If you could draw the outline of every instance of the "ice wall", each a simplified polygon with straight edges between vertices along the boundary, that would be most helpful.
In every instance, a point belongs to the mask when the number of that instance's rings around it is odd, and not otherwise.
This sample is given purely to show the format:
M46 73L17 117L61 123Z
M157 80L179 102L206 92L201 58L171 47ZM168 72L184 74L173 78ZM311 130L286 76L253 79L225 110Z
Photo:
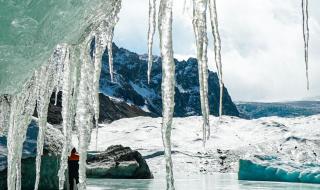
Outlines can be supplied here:
M98 1L82 0L78 1L0 1L0 14L1 29L0 34L1 50L0 58L1 71L1 95L0 107L3 108L0 115L1 121L0 125L1 133L7 135L8 159L8 190L21 189L21 168L22 146L26 136L26 130L36 107L39 119L39 132L37 140L38 149L36 163L37 173L35 186L36 190L40 180L39 175L43 145L43 138L46 128L49 99L53 91L63 90L63 121L64 145L61 157L61 166L59 174L60 180L60 188L63 188L67 157L70 151L70 138L73 127L77 129L80 144L79 151L80 155L79 184L79 189L86 189L86 178L85 174L87 145L90 141L91 130L94 118L98 120L97 109L99 105L98 96L98 83L100 75L102 53L107 46L112 43L114 27L118 19L117 15L121 6L121 0ZM93 58L90 54L90 44L93 39L96 40Z

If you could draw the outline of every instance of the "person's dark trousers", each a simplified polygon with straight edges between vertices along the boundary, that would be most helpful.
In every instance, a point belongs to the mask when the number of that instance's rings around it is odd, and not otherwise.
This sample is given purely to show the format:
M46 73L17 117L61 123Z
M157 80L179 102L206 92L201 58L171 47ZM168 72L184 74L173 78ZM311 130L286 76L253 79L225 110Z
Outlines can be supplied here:
M79 175L78 171L79 167L79 163L78 162L80 161L74 160L69 160L68 162L68 166L69 180L70 190L74 190L74 181L75 181L77 185L79 182Z

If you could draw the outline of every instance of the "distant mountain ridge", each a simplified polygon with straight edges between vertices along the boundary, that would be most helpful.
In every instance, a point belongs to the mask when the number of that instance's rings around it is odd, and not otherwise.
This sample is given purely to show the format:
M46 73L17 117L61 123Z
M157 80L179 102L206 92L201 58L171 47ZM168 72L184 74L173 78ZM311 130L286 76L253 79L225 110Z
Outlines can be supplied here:
M313 115L320 114L320 101L292 101L288 102L275 102L271 103L253 102L240 102L236 103L238 109L242 117L250 119L254 119L264 117L274 116L285 117L290 117L309 116Z
M102 68L100 80L100 91L105 95L121 99L130 104L136 105L142 109L158 116L161 116L162 110L161 87L162 72L161 65L161 58L154 55L154 61L151 74L151 81L149 85L147 82L147 55L139 55L123 48L120 48L113 44L114 77L115 81L111 83L110 78L107 52L104 53L102 61ZM175 77L176 81L175 94L175 109L174 116L179 117L184 117L192 115L201 115L199 90L198 73L197 59L193 58L190 58L186 61L179 61L175 59L176 71ZM209 92L210 114L214 115L218 115L219 101L219 81L216 73L209 71ZM226 88L224 88L223 109L224 115L239 116L239 113Z

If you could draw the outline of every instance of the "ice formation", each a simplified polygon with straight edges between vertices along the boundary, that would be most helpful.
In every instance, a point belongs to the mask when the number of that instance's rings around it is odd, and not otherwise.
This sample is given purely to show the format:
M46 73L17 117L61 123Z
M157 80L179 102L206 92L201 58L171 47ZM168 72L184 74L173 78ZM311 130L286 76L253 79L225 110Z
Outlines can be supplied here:
M250 159L241 159L239 162L239 167L238 178L241 180L267 181L293 182L304 183L320 183L320 171L319 169L320 165L316 163L308 162L297 162L290 160L282 160L281 158L274 156L265 156L267 155L260 156L256 155Z
M149 0L149 21L148 38L148 72L147 70L148 83L150 83L151 72L153 60L152 53L153 40L155 32L156 26L156 0Z
M86 189L86 157L94 121L96 126L96 139L98 135L99 103L98 89L101 66L101 57L106 47L109 55L109 64L111 80L114 81L112 53L112 43L114 27L118 20L117 16L121 6L121 0L110 0L107 7L103 6L107 2L95 0L89 2L81 1L83 7L73 12L80 12L83 16L69 14L68 9L58 12L46 18L69 18L73 16L78 16L86 24L71 21L56 27L63 35L51 31L41 32L37 31L37 22L31 18L15 20L11 23L13 27L31 29L32 32L27 31L22 39L24 43L20 52L27 51L18 59L36 63L33 67L37 66L46 59L49 51L47 51L37 60L38 51L29 52L30 46L27 45L34 40L45 41L50 37L54 39L49 45L38 45L39 50L46 49L67 39L69 43L58 46L47 64L42 65L22 87L20 92L15 91L10 95L2 96L0 100L1 113L0 118L0 135L6 134L8 138L8 190L21 189L21 168L22 146L25 139L27 127L36 106L39 119L39 134L37 142L37 172L39 172L43 145L43 136L46 130L46 118L49 99L54 88L57 96L61 88L63 96L62 101L63 106L62 110L64 142L59 173L59 188L63 189L67 164L67 158L70 151L71 142L70 137L74 127L78 133L80 158L79 167L79 189ZM167 189L174 190L174 184L171 154L171 137L172 119L174 107L175 74L175 66L173 58L172 35L172 8L173 0L160 0L158 23L162 61L162 93L163 111L162 126L161 130L166 166ZM222 77L221 50L221 43L218 30L218 23L215 0L193 0L193 25L196 39L202 112L203 116L203 145L210 135L209 124L208 84L207 55L206 10L209 3L211 22L215 48L215 61L219 78L220 88L220 102L219 115L222 115L223 84ZM155 10L156 0L150 0L149 15L148 48L148 82L150 78L152 62L152 46L155 29ZM308 19L308 0L302 0L303 28L305 52L306 73L309 89L308 68L308 42L309 38ZM0 56L6 65L10 64L10 51L14 50L16 46L2 46L6 49L1 48ZM81 35L61 38L69 32L80 33L73 30L81 28ZM61 7L69 8L74 6L74 3L58 1ZM50 35L32 39L31 32ZM90 56L90 43L95 40L94 56ZM10 8L11 4L7 3L0 7L0 11ZM7 79L0 86L13 83ZM47 24L38 28L51 29ZM39 181L39 174L37 174L35 190ZM24 60L26 56L34 58L34 60ZM19 44L13 34L12 41ZM9 92L10 88L5 87L3 92ZM21 77L25 79L29 77Z
M161 0L160 4L159 13L159 18L158 22L160 41L160 48L162 60L162 86L161 84L162 92L162 100L163 104L162 119L162 129L161 129L164 148L164 153L166 164L166 175L167 189L174 190L174 183L171 153L171 138L172 120L174 108L175 78L174 79L175 69L175 64L173 58L172 33L172 0Z
M63 120L64 147L61 157L61 167L59 173L60 183L60 189L63 188L65 177L65 170L67 166L67 157L70 151L72 127L75 127L79 133L80 147L79 146L80 160L80 189L86 189L85 163L87 147L90 139L91 130L94 118L97 122L99 118L99 108L98 93L102 54L105 48L108 47L108 52L112 51L112 39L114 27L118 19L117 15L120 9L121 1L115 0L105 4L110 6L108 10L99 11L93 17L89 18L92 24L88 26L76 44L66 44L58 45L52 55L48 62L35 71L31 79L27 81L20 92L13 95L1 96L1 133L7 134L8 140L7 146L8 148L8 189L12 190L21 188L21 168L22 146L25 139L27 126L30 122L35 106L39 120L39 131L37 142L36 171L37 171L35 189L38 189L39 179L39 175L43 145L43 140L46 129L48 104L52 93L55 89L56 95L61 89L63 94L62 102L63 106L62 114ZM97 40L94 59L89 56L89 44L95 36ZM110 56L110 65L112 65L112 56ZM78 111L75 118L75 110Z
M199 77L200 93L200 97L201 107L203 119L203 146L205 147L206 140L210 135L209 115L208 88L208 82L207 49L208 44L207 33L206 20L207 0L193 0L193 25L195 36L197 49L198 69Z
M303 27L303 32L304 46L305 62L306 70L307 88L309 91L309 74L308 58L309 34L309 27L308 23L309 21L308 4L308 0L302 0L302 5L301 3L302 9Z
M61 70L63 63L67 57L67 54L65 45L58 45L51 58L47 66L43 66L35 73L36 77L37 91L36 97L37 97L36 103L38 118L38 124L39 130L37 140L37 146L36 167L36 171L35 190L39 189L38 188L40 177L41 157L43 153L44 136L46 132L47 122L48 108L51 95L54 87L58 90L61 83L60 76L55 74L61 72ZM57 80L51 80L55 78ZM57 91L56 95L57 97ZM56 99L55 102L56 104Z
M212 32L214 39L214 46L215 58L215 62L217 70L218 78L219 78L220 90L219 110L219 115L221 119L221 117L223 113L223 90L224 86L222 76L222 71L221 52L221 41L218 26L218 22L216 6L216 0L209 0L210 19L211 21Z

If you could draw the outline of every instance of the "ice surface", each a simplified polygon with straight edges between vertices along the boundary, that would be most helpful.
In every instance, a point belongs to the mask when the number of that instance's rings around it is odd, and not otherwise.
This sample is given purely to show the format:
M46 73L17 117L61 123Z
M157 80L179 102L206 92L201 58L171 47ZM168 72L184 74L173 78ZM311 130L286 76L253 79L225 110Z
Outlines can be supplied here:
M294 162L290 160L282 160L281 158L274 156L255 156L250 159L246 159L240 160L239 166L238 179L241 180L267 181L297 182L300 183L320 183L320 166L318 163L302 162Z

